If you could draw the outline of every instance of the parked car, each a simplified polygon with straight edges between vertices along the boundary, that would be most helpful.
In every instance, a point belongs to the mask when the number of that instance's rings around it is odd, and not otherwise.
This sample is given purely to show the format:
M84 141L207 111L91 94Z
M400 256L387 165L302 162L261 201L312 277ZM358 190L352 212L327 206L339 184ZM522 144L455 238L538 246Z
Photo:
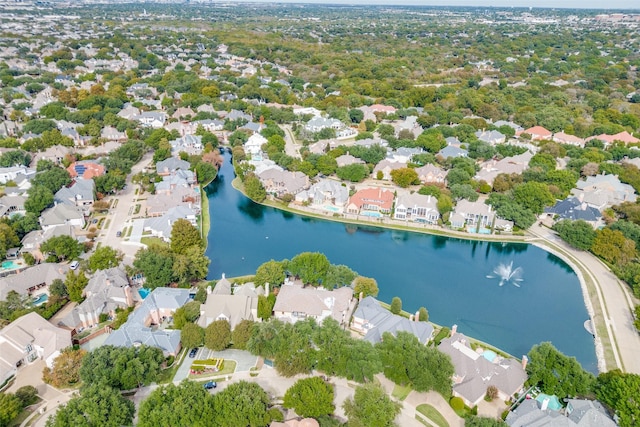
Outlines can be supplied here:
M71 270L76 270L79 266L79 261L76 260L76 261L71 262L70 267Z
M122 233L122 231L117 231L116 236L117 237L121 237Z
M204 384L204 388L208 390L213 389L217 387L217 383L213 381L209 381Z
M195 358L196 355L198 351L198 348L192 348L189 354L190 359L191 358Z

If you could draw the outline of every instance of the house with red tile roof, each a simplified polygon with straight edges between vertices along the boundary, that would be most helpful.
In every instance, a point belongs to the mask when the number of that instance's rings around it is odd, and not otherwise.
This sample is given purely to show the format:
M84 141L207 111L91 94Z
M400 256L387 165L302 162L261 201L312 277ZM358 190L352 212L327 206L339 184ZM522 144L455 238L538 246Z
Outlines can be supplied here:
M347 213L358 214L362 214L365 212L371 212L390 213L392 208L395 196L393 192L391 191L380 188L368 188L357 191L349 200L346 209Z
M552 138L553 133L545 128L541 126L534 126L523 131L522 133L526 133L530 135L532 140L548 140Z
M597 139L604 142L607 146L611 144L616 141L622 142L626 144L635 143L639 143L640 139L636 138L627 131L625 131L612 135L602 134L595 136L590 137L585 140L590 142L590 140Z
M97 163L89 161L78 161L71 164L67 169L70 174L72 178L80 177L86 179L91 179L97 176L102 176L105 172L105 167Z

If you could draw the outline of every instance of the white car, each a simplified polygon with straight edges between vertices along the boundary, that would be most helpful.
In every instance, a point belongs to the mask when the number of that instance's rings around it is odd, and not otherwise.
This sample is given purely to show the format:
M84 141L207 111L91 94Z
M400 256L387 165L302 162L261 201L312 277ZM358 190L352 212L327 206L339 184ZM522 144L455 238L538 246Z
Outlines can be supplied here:
M73 261L70 265L70 269L72 270L76 270L79 266L79 261L75 260L77 261Z

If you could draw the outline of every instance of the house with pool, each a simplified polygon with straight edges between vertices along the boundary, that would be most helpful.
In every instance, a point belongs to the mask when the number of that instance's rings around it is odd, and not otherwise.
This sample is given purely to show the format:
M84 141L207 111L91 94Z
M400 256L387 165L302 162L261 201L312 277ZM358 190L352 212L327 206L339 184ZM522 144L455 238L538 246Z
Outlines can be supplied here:
M350 197L346 207L346 213L374 217L382 217L382 214L390 214L396 197L392 191L380 188L366 188L358 191Z
M526 371L527 357L523 356L522 362L498 355L494 351L478 346L474 349L466 336L457 332L457 325L453 325L451 332L451 336L442 340L438 348L442 352L450 356L455 370L453 377L453 395L462 398L466 406L473 407L483 400L486 395L488 386L495 386L498 390L500 400L506 401L510 400L523 391L527 376Z

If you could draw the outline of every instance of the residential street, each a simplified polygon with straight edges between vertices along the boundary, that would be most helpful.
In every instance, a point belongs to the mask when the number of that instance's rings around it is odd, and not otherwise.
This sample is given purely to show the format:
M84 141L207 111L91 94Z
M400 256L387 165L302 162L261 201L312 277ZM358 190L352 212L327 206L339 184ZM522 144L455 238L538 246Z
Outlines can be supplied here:
M125 227L133 225L133 214L137 196L135 190L137 186L131 184L131 177L140 172L151 163L152 155L154 155L150 152L145 154L141 161L134 165L127 179L127 186L114 196L109 197L117 201L117 205L111 209L107 218L109 222L109 226L100 231L100 240L103 246L109 246L121 250L125 256L124 262L129 264L132 262L136 252L143 246L138 243L125 241L125 236L117 237L117 231L123 231ZM141 217L145 212L140 212Z
M605 322L609 335L613 337L614 344L613 348L617 366L606 366L606 371L618 368L629 373L640 374L640 336L633 324L633 315L634 299L627 285L621 282L600 260L590 253L572 248L558 237L553 231L537 223L529 229L530 233L544 240L544 245L559 250L560 254L567 253L589 273L597 288L597 298L592 298L592 304L600 307L600 311L605 313Z

